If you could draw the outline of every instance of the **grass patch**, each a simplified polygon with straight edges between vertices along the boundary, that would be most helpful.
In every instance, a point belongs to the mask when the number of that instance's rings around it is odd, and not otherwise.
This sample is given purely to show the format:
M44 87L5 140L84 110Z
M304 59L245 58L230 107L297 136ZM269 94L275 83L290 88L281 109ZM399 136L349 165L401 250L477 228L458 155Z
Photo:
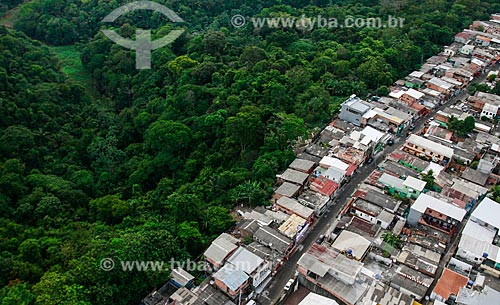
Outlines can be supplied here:
M62 64L61 68L62 72L66 74L69 78L79 83L84 86L88 94L92 96L96 97L96 92L92 85L92 79L90 74L84 67L81 61L80 53L74 45L68 46L51 46L49 47Z

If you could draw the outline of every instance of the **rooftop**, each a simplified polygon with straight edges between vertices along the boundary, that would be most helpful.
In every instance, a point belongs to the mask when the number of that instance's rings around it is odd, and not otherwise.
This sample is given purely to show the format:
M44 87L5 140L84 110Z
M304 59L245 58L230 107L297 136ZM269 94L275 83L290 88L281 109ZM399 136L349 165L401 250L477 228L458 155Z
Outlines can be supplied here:
M246 281L248 281L249 277L243 270L239 270L231 265L227 264L218 271L213 275L214 278L219 280L224 283L227 287L233 291L237 291Z
M464 179L483 186L485 185L489 177L489 175L481 172L479 170L475 170L469 167L467 167L464 171L461 176Z
M219 237L212 242L208 249L204 252L204 256L209 259L217 263L217 264L221 264L226 257L238 247L237 244L240 241L227 233L222 233Z
M298 232L302 229L306 222L307 221L303 218L294 214L289 217L278 229L281 233L290 238L294 238Z
M390 187L393 187L397 189L403 189L404 187L404 180L400 179L399 178L389 174L385 173L383 173L381 177L380 177L378 181L381 183Z
M369 189L371 190L368 190L364 197L364 199L381 207L389 211L393 212L397 210L400 204L400 202L395 199L391 196L382 193L375 190Z
M318 163L322 166L326 168L332 167L336 168L340 170L346 171L348 169L349 165L349 164L344 162L337 158L328 156L326 156L322 158L322 160Z
M466 213L465 210L443 201L423 193L415 200L415 201L411 207L412 209L424 214L428 208L429 209L433 210L459 221L462 221Z
M339 184L325 177L319 176L321 177L311 179L311 183L310 188L314 191L319 193L322 195L326 196L331 197L339 187Z
M492 304L496 304L500 298L500 291L495 290L488 286L484 286L486 287L480 292L470 289L464 288L460 289L457 297L457 301L462 305L477 305Z
M481 201L477 207L472 213L471 218L475 218L492 226L500 230L500 217L498 217L500 214L500 204L487 197Z
M310 292L298 305L338 305L338 303L332 299Z
M292 240L286 236L282 234L277 230L266 226L267 227L262 227L254 234L254 238L263 244L281 253L285 253L292 243Z
M426 182L419 179L415 178L411 176L408 176L404 182L403 184L407 187L412 189L417 190L421 192L425 188L426 184Z
M446 300L451 294L458 295L460 289L466 286L468 282L469 278L464 276L449 269L445 268L433 291L436 294L442 297Z
M453 156L453 149L449 147L443 145L413 134L407 139L407 142L417 146L446 157L448 158L452 158Z
M308 172L315 166L315 162L308 160L296 158L289 166L289 168L304 172Z
M281 195L288 197L292 197L297 194L301 187L299 185L285 181L283 184L276 189L275 193Z
M298 202L297 200L291 199L287 197L280 197L282 198L278 199L277 204L278 205L305 219L308 219L313 216L314 212L312 209L306 207Z
M332 248L333 248L339 251L344 251L348 252L351 251L353 256L357 259L362 259L368 250L371 244L369 240L358 234L345 230L343 230L338 236L332 244Z
M262 259L248 250L240 246L236 251L227 261L226 266L231 265L233 270L240 270L248 274L252 274L263 262L263 259Z
M304 185L307 180L309 176L308 174L298 171L288 168L281 176L282 179L289 182L295 183L299 185Z

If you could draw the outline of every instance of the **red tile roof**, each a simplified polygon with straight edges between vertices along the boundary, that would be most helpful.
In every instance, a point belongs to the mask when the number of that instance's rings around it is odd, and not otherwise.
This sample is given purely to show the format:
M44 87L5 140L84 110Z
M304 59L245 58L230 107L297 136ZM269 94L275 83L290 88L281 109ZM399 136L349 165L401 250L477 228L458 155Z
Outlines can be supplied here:
M320 193L321 194L329 197L333 195L335 191L339 188L339 184L333 181L322 176L319 176L321 177L311 179L311 184L310 186L312 190Z
M352 175L355 171L357 168L358 167L354 164L349 164L349 165L346 171L346 176L352 176Z
M459 290L467 285L469 279L466 277L449 269L446 268L433 291L435 294L439 295L445 299L449 298L450 294L458 295Z

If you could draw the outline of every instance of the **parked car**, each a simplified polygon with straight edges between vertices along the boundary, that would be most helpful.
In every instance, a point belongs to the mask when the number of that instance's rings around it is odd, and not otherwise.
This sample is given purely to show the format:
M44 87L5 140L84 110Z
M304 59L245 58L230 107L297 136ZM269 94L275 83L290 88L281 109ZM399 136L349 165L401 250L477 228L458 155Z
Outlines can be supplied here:
M417 127L413 124L411 124L408 129L411 131L412 131Z
M284 288L285 291L289 291L291 288L295 281L294 279L289 279L289 280L286 284Z
M393 139L389 139L387 142L387 145L392 146L394 144L394 140Z
M371 156L368 160L367 158L366 164L371 164L373 162L373 158Z
M323 235L320 235L316 241L316 243L321 244L322 244L323 240L324 242L325 236L326 235L321 234Z

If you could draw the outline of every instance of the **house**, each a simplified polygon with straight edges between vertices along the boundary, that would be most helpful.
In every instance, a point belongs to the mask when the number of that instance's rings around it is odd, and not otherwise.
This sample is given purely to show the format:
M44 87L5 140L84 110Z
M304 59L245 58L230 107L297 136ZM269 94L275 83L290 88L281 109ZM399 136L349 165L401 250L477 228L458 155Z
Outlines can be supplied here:
M433 282L433 277L428 276L422 273L408 267L409 266L401 265L396 268L396 274L391 280L390 286L395 288L404 293L411 296L417 300L422 300Z
M457 296L460 290L461 289L466 287L469 280L469 278L463 275L449 269L445 268L433 291L432 290L431 297L432 299L436 299L443 302L447 301L451 294L452 295Z
M331 167L329 168L320 175L322 176L330 180L331 180L340 185L344 182L346 175L346 171L342 170L339 169L334 167Z
M357 303L357 305L418 305L418 303L413 301L415 299L408 295L401 292L394 288L384 284L380 281L374 281L370 288L364 297L361 303Z
M360 218L370 223L380 225L383 229L387 229L393 221L395 217L393 214L382 208L365 200L357 197L351 206L351 213Z
M451 95L454 90L453 87L455 87L451 84L439 78L435 77L434 77L427 82L427 87L433 90L435 90L444 94L447 96Z
M497 303L500 298L500 291L494 289L487 285L486 284L483 290L478 292L476 288L461 288L458 294L456 301L456 305L474 305L493 304Z
M356 126L362 126L363 124L362 117L367 111L371 109L370 105L360 99L356 95L352 95L349 99L342 103L341 107L341 111L339 115L340 119L351 123Z
M413 104L414 103L418 103L424 96L424 94L414 89L409 89L409 90L404 92L400 98L400 100L409 105Z
M418 271L430 276L434 276L438 269L440 261L442 256L438 253L415 244L410 243L406 243L401 251L397 257L398 262Z
M288 198L289 197L281 197L281 198L277 200L276 205L278 209L290 215L294 214L303 218L310 222L313 220L314 216L314 211L311 209L299 203L297 200Z
M319 177L311 179L310 189L313 191L318 193L331 199L335 197L336 197L338 188L339 188L339 184L325 177L321 176L319 176Z
M407 220L407 223L412 226L419 224L427 226L453 236L457 227L465 216L466 210L446 202L423 193L422 193L412 205L411 205Z
M471 55L473 52L475 48L475 46L473 45L465 45L459 50L461 54L466 55Z
M205 260L211 264L215 269L219 269L223 265L225 261L238 247L239 240L230 235L226 233L223 233L213 241L209 247L204 253Z
M447 162L452 159L454 152L455 151L451 148L443 145L413 134L407 139L407 140L402 149L403 151L407 152L416 156L424 156L435 161L443 162L443 161Z
M357 304L365 294L369 287L367 283L367 276L361 272L363 268L364 264L356 260L350 259L340 253L336 250L330 247L326 247L316 243L298 260L299 282L311 291L319 292L323 295L327 295L332 296L336 299L345 304L352 305Z
M335 300L328 298L312 292L311 292L306 295L306 297L297 305L339 305Z
M381 177L377 180L382 184L387 188L388 188L390 193L396 193L401 195L405 197L417 198L421 193L425 187L426 182L422 181L411 176L409 176L404 180L401 179L386 173L383 173Z
M308 174L310 174L314 168L315 166L315 162L308 160L297 158L289 165L289 168Z
M220 270L213 274L215 284L220 290L224 292L230 297L234 299L249 285L249 281L250 277L242 270L234 269L232 265L228 264L223 266Z
M456 34L454 38L454 41L458 43L465 44L473 37L473 34L471 33L466 32L463 32Z
M287 219L278 229L279 232L284 235L293 240L297 243L301 240L309 227L309 226L305 219L299 216L295 215L290 215Z
M393 197L377 191L371 189L366 192L366 193L363 197L366 201L370 202L392 213L396 213L401 203L401 202L393 198Z
M298 197L298 201L302 204L314 210L316 216L320 216L321 215L325 212L328 207L329 202L331 201L330 197L326 196L323 195L317 192L310 190L308 190L304 192Z
M326 169L333 167L343 171L347 171L348 167L349 169L349 164L342 161L337 158L328 156L324 156L319 163L320 166Z
M225 266L223 267L229 266L229 269L235 271L242 271L249 276L251 284L254 288L259 287L271 274L271 270L269 262L264 260L243 247L239 247L232 256L229 257Z
M485 47L489 46L490 42L491 42L491 38L486 37L484 36L478 35L477 37L476 35L475 44L478 45L480 47Z
M170 282L175 286L179 288L186 287L190 287L193 285L194 277L182 268L180 267L176 267L178 268L173 269L171 273L171 277Z
M255 233L262 225L257 220L253 219L243 219L236 224L236 229L235 236L237 236L243 238L252 237Z
M497 270L497 274L500 274L500 248L498 245L500 225L500 219L498 216L500 212L500 204L487 197L481 201L477 207L472 213L470 219L464 228L457 252L457 256L461 257L477 264L481 263L493 270Z
M304 186L309 177L309 174L288 168L283 174L278 176L279 179L281 183L286 182L288 182L296 184L300 186Z
M371 245L370 241L364 237L356 233L347 230L343 230L338 236L332 244L332 248L340 252L345 254L353 259L360 261L364 259Z
M287 182L285 182L279 186L276 190L274 194L274 198L277 200L283 196L291 198L294 197L299 194L300 190L302 189L301 186L293 183Z
M263 227L260 227L256 232L253 237L254 240L284 256L288 255L292 249L294 244L293 245L293 240L282 234L277 230L267 226Z

